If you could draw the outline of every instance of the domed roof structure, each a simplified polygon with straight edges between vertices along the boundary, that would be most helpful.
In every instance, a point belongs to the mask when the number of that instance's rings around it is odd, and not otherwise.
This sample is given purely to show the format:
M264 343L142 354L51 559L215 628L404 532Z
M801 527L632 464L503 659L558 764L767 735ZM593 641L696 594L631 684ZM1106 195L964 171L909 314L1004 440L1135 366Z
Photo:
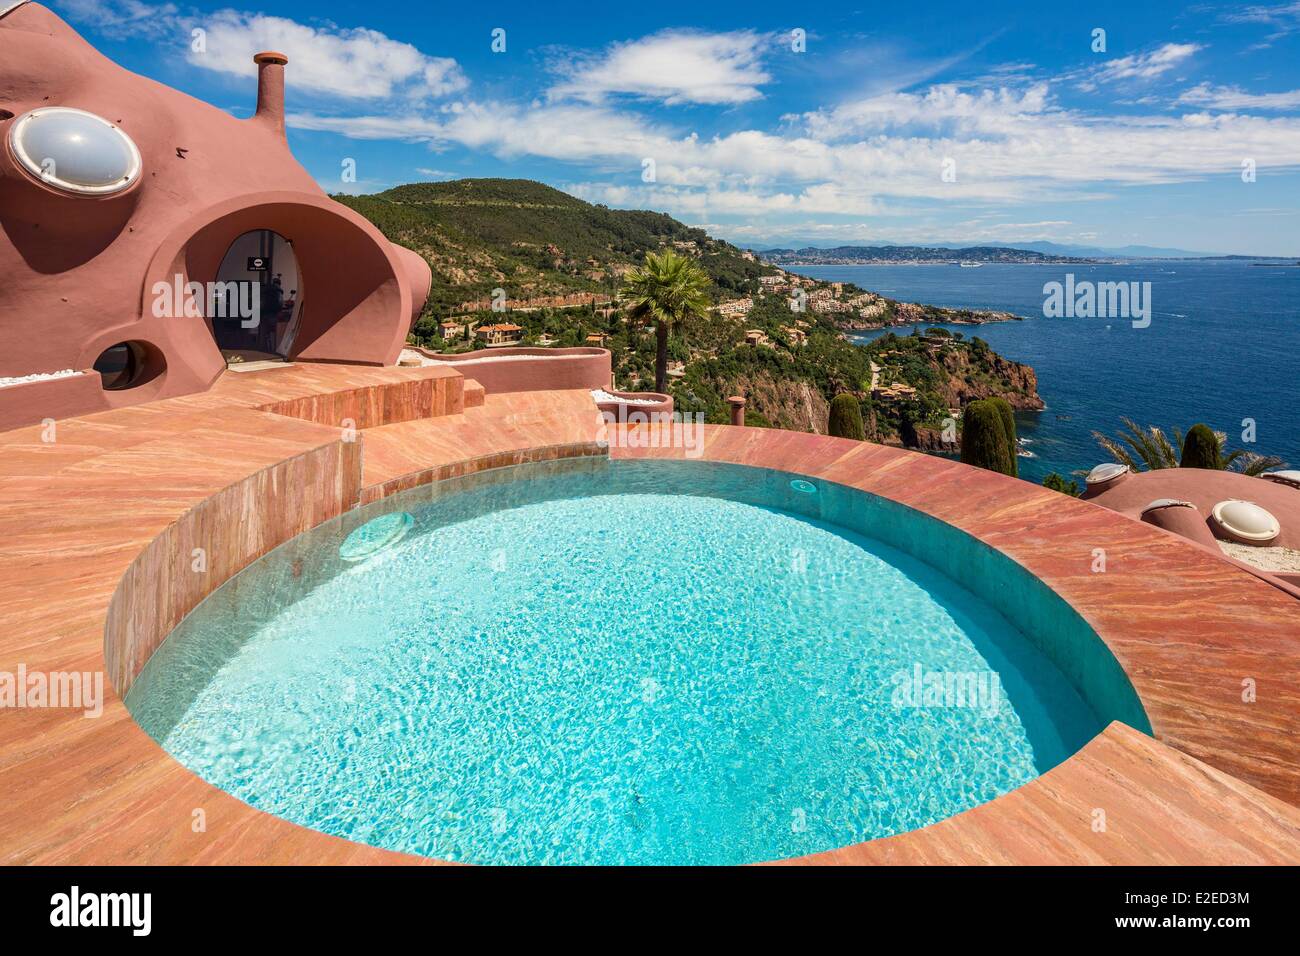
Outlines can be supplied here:
M0 430L208 389L226 367L222 349L273 352L294 360L392 365L432 285L430 267L418 254L389 242L366 218L330 199L293 156L286 141L283 97L287 57L270 51L252 56L259 72L256 113L245 120L122 68L99 53L54 13L37 3L0 3L0 88L6 91L0 124L0 318L7 348L0 352Z

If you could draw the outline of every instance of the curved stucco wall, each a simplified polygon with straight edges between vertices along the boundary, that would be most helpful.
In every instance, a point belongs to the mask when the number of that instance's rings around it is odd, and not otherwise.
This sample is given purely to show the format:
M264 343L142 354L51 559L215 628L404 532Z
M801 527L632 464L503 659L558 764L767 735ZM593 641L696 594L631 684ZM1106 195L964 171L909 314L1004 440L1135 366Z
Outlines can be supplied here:
M444 355L421 348L416 350L426 358L457 369L467 378L477 381L488 394L543 390L607 388L611 381L611 354L607 349L582 347L569 348L506 347L485 349L454 355Z

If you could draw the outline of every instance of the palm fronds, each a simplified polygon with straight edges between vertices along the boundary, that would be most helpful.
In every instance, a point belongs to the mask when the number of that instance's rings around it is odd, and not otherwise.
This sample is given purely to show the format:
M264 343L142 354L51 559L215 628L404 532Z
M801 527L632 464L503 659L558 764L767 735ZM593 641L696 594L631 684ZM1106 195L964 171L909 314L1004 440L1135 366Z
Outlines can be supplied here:
M1269 469L1286 466L1285 461L1275 456L1266 456L1242 450L1238 450L1232 453L1228 467L1232 468L1248 476L1259 476Z
M1174 429L1172 443L1158 426L1141 426L1128 417L1122 417L1125 428L1113 437L1094 430L1091 434L1101 447L1118 463L1126 465L1134 471L1180 467L1180 449L1185 446L1182 430ZM1214 431L1213 466L1222 470L1233 470L1249 476L1258 476L1270 468L1285 466L1285 462L1275 456L1266 456L1241 449L1226 452L1227 434L1221 431ZM1202 434L1206 431L1202 425L1191 431L1201 430Z
M629 271L623 282L623 296L628 305L631 318L642 323L654 323L656 327L656 391L663 392L666 388L667 345L669 329L687 322L691 317L703 316L710 305L709 292L711 281L706 271L692 259L680 255L670 248L660 252L647 253L644 264Z
M1121 419L1126 427L1114 439L1097 431L1091 432L1099 445L1119 463L1126 465L1134 471L1159 469L1177 467L1179 462L1177 449L1158 426L1143 427L1126 417ZM1181 433L1176 431L1175 440L1181 445Z

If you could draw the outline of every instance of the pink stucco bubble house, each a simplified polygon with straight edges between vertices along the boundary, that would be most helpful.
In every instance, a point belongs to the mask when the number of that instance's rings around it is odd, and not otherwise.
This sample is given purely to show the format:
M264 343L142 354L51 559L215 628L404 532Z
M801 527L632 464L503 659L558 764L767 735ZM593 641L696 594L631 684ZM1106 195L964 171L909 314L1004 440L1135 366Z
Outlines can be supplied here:
M418 254L393 244L359 214L330 199L292 155L286 141L284 109L285 55L260 52L256 114L245 120L124 69L103 56L51 11L36 3L0 1L0 331L0 429L190 393L208 388L227 366L222 349L273 353L304 361L392 365L431 288L431 269ZM220 289L248 291L260 291L258 322L229 320Z

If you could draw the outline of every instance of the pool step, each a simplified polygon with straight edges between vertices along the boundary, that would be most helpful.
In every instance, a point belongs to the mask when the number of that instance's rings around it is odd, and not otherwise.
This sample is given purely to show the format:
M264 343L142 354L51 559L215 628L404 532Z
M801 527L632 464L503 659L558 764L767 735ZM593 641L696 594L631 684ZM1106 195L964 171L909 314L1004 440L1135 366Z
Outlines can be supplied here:
M552 390L487 396L480 407L466 407L463 414L420 421L405 422L369 430L363 436L361 504L367 503L408 488L476 471L529 462L608 453L598 442L601 423L588 389ZM468 406L475 382L465 380L465 396Z
M242 403L264 412L334 426L348 426L360 430L409 421L459 415L463 412L462 391L463 377L451 369L432 367L413 368L392 366L373 368L296 363L277 370L251 374L224 376L219 384L228 392L239 391Z

